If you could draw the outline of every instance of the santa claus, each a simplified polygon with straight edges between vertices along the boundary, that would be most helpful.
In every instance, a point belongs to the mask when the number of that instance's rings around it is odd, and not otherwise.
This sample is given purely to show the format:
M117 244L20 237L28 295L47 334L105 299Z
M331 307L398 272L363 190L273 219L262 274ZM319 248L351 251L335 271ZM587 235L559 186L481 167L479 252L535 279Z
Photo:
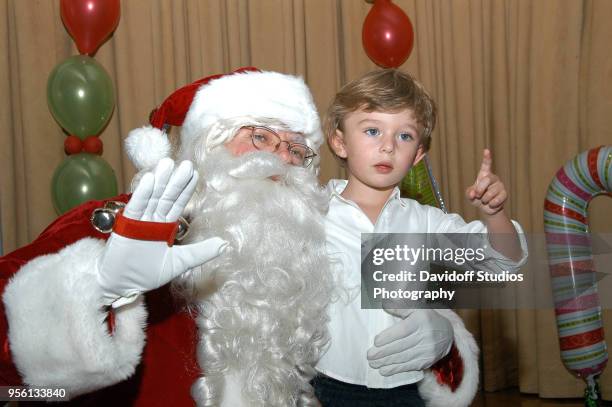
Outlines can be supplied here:
M74 404L100 405L109 403L127 405L275 406L318 405L309 381L315 376L314 366L328 343L326 308L332 296L333 280L325 250L324 215L329 197L317 183L318 150L322 142L319 118L309 90L299 77L244 68L230 75L210 77L177 90L152 114L150 126L133 131L126 140L126 150L139 171L133 181L133 194L82 205L56 220L33 243L0 259L4 307L1 320L3 347L0 375L3 385L53 386L65 389ZM427 390L445 387L444 376L464 367L455 360L452 366L441 366ZM175 152L164 131L171 125L183 125ZM180 242L176 242L177 230L189 223L189 232Z

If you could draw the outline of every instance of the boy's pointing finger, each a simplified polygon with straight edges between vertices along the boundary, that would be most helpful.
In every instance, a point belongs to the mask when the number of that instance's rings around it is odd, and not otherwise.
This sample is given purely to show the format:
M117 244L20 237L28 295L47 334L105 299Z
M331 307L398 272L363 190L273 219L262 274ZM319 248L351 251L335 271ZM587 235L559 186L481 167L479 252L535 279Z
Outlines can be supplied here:
M488 149L484 149L483 153L483 157L479 173L479 176L487 174L491 172L492 166L492 154L490 150Z

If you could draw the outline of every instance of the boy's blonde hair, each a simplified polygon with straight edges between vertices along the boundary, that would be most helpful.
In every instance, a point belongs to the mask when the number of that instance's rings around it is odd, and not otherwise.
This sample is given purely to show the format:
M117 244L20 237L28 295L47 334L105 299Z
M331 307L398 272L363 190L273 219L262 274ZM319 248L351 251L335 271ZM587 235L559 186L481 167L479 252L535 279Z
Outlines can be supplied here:
M421 142L425 152L429 149L431 137L436 121L436 104L418 81L411 76L396 69L379 69L368 73L361 77L347 84L337 93L326 114L325 130L328 146L336 130L344 131L344 120L349 113L362 109L369 112L373 111L384 112L396 112L406 109L413 110L418 124L422 127Z

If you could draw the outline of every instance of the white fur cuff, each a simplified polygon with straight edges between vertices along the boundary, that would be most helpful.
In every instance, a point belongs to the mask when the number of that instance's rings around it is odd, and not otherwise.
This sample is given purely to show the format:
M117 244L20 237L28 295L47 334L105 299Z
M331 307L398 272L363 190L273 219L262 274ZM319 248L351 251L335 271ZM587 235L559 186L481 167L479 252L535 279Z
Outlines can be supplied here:
M97 262L102 253L104 241L87 238L78 241L55 254L39 257L29 262L16 273L8 284L3 297L9 328L8 336L13 359L26 385L53 386L65 388L70 397L89 392L114 384L131 376L140 361L145 339L144 328L147 314L142 299L115 311L115 332L110 336L105 322L106 314L102 309L102 294L96 278Z
M419 392L428 407L465 407L469 406L473 399L478 388L479 374L479 365L478 363L479 351L478 347L471 333L467 331L460 317L452 311L447 309L437 309L436 311L445 317L451 322L454 332L454 343L458 350L463 362L464 368L462 380L454 392L447 386L439 384L435 375L431 370L426 370L424 379L419 384Z

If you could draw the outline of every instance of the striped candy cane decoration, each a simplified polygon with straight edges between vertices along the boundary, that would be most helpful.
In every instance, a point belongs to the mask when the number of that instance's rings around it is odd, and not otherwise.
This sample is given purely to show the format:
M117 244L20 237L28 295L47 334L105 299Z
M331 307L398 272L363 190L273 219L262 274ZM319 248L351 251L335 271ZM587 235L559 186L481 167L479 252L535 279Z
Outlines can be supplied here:
M603 371L608 359L607 347L605 341L590 238L587 209L590 202L594 197L603 194L612 195L612 146L603 146L583 152L565 164L557 173L549 187L544 206L544 221L549 261L562 361L569 370L587 381L590 387L595 385L594 377Z

